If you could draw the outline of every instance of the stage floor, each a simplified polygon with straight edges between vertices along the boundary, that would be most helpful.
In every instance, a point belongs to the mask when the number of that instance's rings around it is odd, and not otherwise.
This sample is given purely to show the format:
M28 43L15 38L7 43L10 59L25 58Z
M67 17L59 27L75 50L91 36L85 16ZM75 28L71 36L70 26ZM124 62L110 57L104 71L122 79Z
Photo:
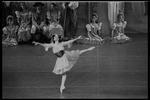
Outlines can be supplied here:
M56 59L55 55L52 52L52 50L47 51L49 52L44 51L43 47L39 46L34 46L25 44L14 47L3 47L2 50L2 98L35 98L33 99L39 98L43 98L47 99L52 98L95 98L99 99L108 98L112 99L117 98L148 98L148 34L141 33L135 34L128 34L128 36L132 37L133 41L129 43L121 44L111 44L109 43L101 45L94 45L96 46L95 50L82 54L78 60L75 66L67 73L66 88L61 95L59 91L60 84L61 80L61 76L52 73ZM89 47L93 45L89 45L77 44L75 42L70 50L84 49Z

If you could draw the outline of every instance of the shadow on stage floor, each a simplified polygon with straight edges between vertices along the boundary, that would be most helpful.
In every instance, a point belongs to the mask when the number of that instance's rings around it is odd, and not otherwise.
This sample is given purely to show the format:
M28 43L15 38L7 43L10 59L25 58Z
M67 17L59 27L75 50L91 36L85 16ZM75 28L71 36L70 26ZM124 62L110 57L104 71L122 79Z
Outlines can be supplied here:
M47 53L44 51L43 47L37 46L25 45L19 45L15 47L6 47L2 48L2 98L148 98L148 55L148 35L141 33L137 34L128 34L128 36L133 38L132 42L124 44L111 44L109 43L101 45L95 45L96 47L94 51L83 53L85 54L81 55L76 65L72 69L71 71L67 73L66 88L63 94L60 94L59 89L61 80L61 76L58 76L52 73L56 58L50 49ZM87 48L92 45L75 44L75 43L70 50L79 49L79 50Z

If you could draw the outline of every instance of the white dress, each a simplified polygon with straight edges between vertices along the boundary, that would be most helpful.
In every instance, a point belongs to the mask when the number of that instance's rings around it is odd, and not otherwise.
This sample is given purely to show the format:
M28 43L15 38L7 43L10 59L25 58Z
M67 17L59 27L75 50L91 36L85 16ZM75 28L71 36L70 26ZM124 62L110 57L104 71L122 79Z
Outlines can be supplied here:
M63 49L64 52L64 53L61 57L57 57L57 58L54 68L52 72L58 75L61 74L62 74L70 70L72 70L70 69L74 66L78 59L80 55L80 51L78 50L74 50L70 51L64 50L64 48L62 48L58 51L62 51ZM54 50L53 51L54 53Z
M66 49L64 54L61 58L57 58L53 71L53 73L58 74L62 74L70 70L71 70L71 69L75 64L79 57L80 53L80 51L78 50L66 51Z

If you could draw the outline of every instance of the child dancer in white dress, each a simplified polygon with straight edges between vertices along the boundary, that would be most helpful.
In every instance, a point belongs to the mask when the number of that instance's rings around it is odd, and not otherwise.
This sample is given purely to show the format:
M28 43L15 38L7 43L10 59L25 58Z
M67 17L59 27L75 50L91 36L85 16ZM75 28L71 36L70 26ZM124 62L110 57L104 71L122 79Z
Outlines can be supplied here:
M63 42L61 42L61 36L59 36L56 34L55 33L52 37L53 39L52 43L48 44L44 43L44 44L36 42L32 42L36 45L38 44L44 47L46 52L47 51L48 51L49 48L52 48L53 53L58 57L56 61L55 66L53 70L53 74L54 73L58 75L62 74L62 79L60 89L61 94L65 88L64 83L65 85L66 76L66 72L70 70L74 65L81 54L87 51L93 50L96 47L91 47L87 49L81 50L74 50L70 51L64 50L64 46L67 46L67 44L69 48L69 44L79 39L81 39L81 36L78 37L78 38Z

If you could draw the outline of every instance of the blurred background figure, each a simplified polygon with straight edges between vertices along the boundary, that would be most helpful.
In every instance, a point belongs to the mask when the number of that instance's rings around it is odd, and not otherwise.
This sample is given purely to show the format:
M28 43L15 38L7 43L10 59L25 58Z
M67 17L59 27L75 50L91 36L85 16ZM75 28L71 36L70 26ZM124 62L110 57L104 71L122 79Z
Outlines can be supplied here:
M18 45L17 40L17 36L16 35L18 27L17 25L14 25L14 20L13 16L9 15L6 20L6 21L8 25L6 26L2 29L3 33L2 38L2 42L3 46L13 46Z
M21 42L29 42L30 39L31 41L31 32L30 34L32 21L32 16L31 12L28 11L30 10L28 10L25 2L21 2L20 5L21 8L20 11L16 11L15 14L16 12L17 21L19 25L19 28L17 36L18 34L18 40L19 44Z
M70 39L74 38L75 34L76 34L77 22L77 9L79 5L79 2L66 2L62 4L64 9L65 9L64 22L65 37L65 39Z
M37 2L32 6L35 7L36 11L34 13L33 11L32 18L32 25L31 32L33 39L33 41L44 42L43 36L44 38L43 30L44 32L44 27L46 19L46 14L45 10L42 9L44 5L44 4L40 2Z
M125 43L131 41L131 37L130 39L127 35L126 37L124 30L127 24L126 20L125 22L124 19L124 14L120 13L117 15L117 20L118 21L114 22L113 26L112 35L112 39L111 43Z

